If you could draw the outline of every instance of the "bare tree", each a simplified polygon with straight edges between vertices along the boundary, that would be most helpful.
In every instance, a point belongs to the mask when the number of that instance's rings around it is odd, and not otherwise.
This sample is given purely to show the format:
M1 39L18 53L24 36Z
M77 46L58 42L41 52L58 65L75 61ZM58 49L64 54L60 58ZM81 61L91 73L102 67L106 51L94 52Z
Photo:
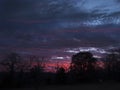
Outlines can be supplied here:
M1 65L5 68L6 68L6 71L10 72L12 74L16 72L18 70L19 70L20 65L21 63L21 59L20 55L19 55L16 53L11 53L7 55L5 59L1 61Z
M38 68L39 70L39 71L43 72L45 67L45 63L46 61L44 57L35 56L31 56L30 59L30 64L29 64L31 68Z
M114 49L110 50L110 53L106 56L106 60L105 63L106 69L109 79L111 78L112 79L119 79L120 80L119 76L120 74L120 49Z

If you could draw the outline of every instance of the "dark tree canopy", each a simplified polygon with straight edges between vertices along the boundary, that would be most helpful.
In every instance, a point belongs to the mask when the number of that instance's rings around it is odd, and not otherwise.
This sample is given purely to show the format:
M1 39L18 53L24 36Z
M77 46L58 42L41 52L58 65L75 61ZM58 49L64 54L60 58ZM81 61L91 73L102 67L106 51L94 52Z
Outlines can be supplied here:
M80 81L83 80L83 81L91 79L91 80L95 80L93 79L95 76L95 70L96 58L93 57L92 53L88 52L82 52L78 53L72 56L72 60L70 68L70 72L74 75L72 76L76 78L76 80Z
M66 80L66 76L65 69L62 67L58 68L58 69L56 73L56 82L61 84L65 84Z
M79 67L75 69L81 69L79 68L83 69L87 68L87 67L90 63L91 65L95 63L96 61L96 60L90 52L82 52L78 53L72 56L72 62L71 63L73 67Z

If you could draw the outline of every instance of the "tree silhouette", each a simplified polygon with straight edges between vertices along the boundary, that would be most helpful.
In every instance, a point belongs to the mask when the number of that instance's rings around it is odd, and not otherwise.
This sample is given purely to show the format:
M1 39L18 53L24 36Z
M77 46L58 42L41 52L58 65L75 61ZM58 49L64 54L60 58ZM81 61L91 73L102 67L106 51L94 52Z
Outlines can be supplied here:
M20 70L21 62L21 57L16 53L11 53L7 55L5 59L1 61L1 66L2 64L3 68L6 68L6 72L8 72L7 77L5 77L6 81L5 79L6 86L7 84L11 86L17 83L14 82L16 81L15 76L17 71L18 72Z
M44 70L45 64L45 58L43 57L39 58L41 57L35 56L31 56L30 58L31 66L32 64L30 71L31 78L33 83L36 87L39 86L40 82L41 84L43 80L42 81L43 77ZM35 65L34 66L34 64L35 64Z
M57 70L56 75L56 82L59 84L65 84L66 82L66 76L65 69L63 67L59 67Z
M7 56L4 60L1 61L1 65L3 65L7 70L9 72L12 74L14 74L18 69L19 71L19 67L21 62L21 57L16 53L12 53L8 55Z
M113 79L116 80L114 79L120 80L119 76L120 74L120 49L115 49L110 51L112 52L106 56L106 64L105 62L106 66L105 64L107 72L109 79Z
M70 68L70 72L72 73L76 80L81 81L79 80L83 81L82 80L84 81L89 80L93 80L95 77L95 66L96 60L90 52L81 52L79 53L78 53L72 56L72 60Z

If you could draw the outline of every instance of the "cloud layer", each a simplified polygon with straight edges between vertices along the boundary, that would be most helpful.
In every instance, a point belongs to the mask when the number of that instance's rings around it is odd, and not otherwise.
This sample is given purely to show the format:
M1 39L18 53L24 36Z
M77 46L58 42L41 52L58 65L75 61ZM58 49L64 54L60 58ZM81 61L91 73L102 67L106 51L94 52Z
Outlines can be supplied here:
M115 46L119 46L120 44L120 1L118 0L65 0L0 0L0 14L1 12L0 19L0 47L29 48L35 48L50 49L54 50L62 48L62 49L66 48L87 47L102 47Z

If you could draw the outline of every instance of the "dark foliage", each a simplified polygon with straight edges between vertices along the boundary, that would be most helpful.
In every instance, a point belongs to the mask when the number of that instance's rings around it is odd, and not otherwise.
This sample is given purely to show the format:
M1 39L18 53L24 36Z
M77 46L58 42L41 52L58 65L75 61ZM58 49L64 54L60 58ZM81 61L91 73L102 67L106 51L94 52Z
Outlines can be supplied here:
M72 60L70 68L70 73L74 75L72 76L75 77L75 78L78 82L91 81L95 80L96 74L95 76L96 73L95 68L95 64L97 60L96 60L90 52L81 52L79 53L78 53L72 56Z
M120 80L120 50L118 49L114 50L113 50L107 55L106 56L102 62L104 63L104 68L103 68L96 66L98 61L97 59L93 57L92 53L88 52L80 52L72 56L72 59L71 64L68 71L66 73L66 70L62 67L57 67L56 73L51 72L49 73L44 71L44 65L45 67L44 59L36 56L31 56L29 60L30 63L29 64L24 62L23 58L21 58L21 56L15 53L12 53L6 56L6 58L0 62L0 66L6 70L4 71L1 70L0 75L0 87L3 88L10 87L8 88L19 87L38 87L41 85L53 85L51 84L57 85L55 84L60 85L83 83L101 83L107 81L115 81L119 82ZM31 64L35 62L36 63L35 65Z
M58 69L56 73L56 83L59 84L65 84L66 82L66 78L67 80L65 70L63 67L61 67L59 68Z

